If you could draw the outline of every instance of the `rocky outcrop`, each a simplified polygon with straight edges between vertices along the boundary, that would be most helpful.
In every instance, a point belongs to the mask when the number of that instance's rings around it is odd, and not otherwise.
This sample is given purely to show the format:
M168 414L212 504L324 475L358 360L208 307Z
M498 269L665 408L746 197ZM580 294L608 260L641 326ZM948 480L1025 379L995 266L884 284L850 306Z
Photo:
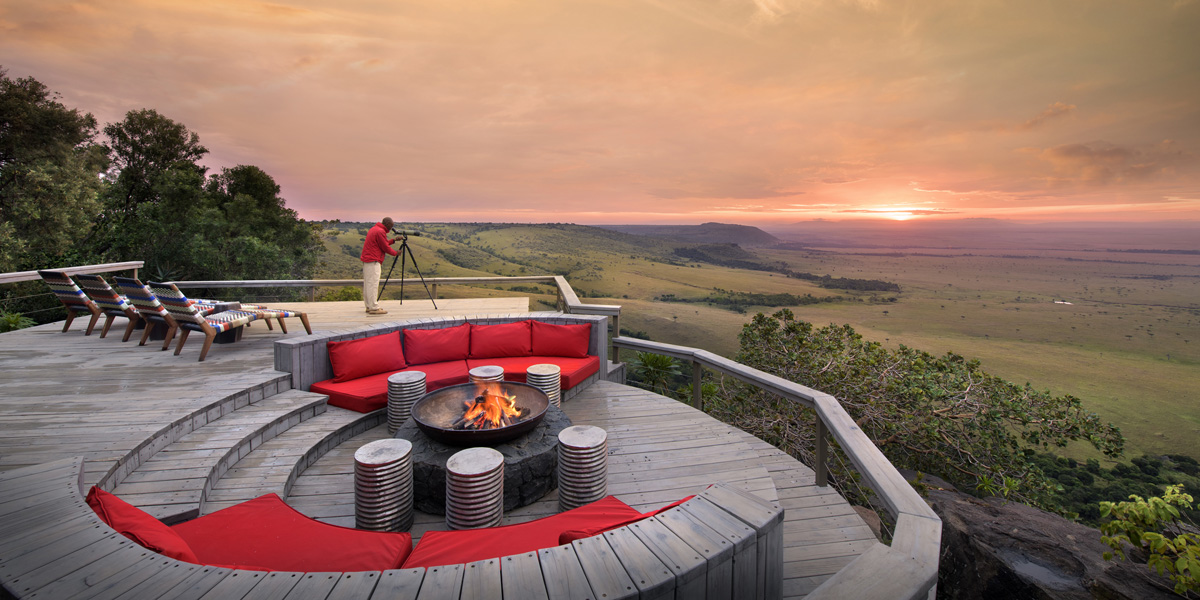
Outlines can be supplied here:
M1024 505L993 498L983 500L948 490L931 490L928 496L930 504L943 521L942 546L937 593L939 600L972 599L1122 599L1137 600L1176 598L1167 579L1157 576L1143 563L1103 560L1102 553L1110 548L1101 542L1099 531L1067 520L1057 515Z

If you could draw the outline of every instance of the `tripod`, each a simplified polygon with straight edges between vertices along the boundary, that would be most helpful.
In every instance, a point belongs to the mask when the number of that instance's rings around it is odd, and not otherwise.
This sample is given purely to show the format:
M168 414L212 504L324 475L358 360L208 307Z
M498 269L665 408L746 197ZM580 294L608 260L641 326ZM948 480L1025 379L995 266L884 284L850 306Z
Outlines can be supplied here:
M433 304L435 311L437 307L436 303L423 276L420 271L415 258L408 244L408 236L403 234L400 238L402 242L397 254L394 256L392 264L385 279L383 284L380 288L377 299L381 298L396 264L397 259L401 259L401 277L400 281L401 289L400 302L403 303L404 287L405 282L404 275L407 260L411 259L413 266L426 290L427 294Z

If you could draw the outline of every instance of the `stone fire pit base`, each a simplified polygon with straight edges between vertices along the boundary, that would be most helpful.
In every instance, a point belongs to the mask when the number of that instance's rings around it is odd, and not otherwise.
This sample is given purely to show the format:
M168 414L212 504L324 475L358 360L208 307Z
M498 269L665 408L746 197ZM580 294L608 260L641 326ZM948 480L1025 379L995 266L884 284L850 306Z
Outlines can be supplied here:
M557 486L557 435L573 423L557 406L549 405L543 419L535 429L516 439L493 447L504 456L505 469L504 504L505 511L532 504ZM463 448L434 441L421 432L414 420L410 418L398 428L394 437L412 442L414 505L417 510L429 514L445 514L445 466L448 459Z

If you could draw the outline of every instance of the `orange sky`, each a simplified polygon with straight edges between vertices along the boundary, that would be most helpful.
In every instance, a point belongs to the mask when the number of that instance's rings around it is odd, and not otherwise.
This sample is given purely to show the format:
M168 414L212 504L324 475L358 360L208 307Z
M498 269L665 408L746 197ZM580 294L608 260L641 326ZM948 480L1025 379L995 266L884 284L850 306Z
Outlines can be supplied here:
M287 203L306 218L376 219L386 214L407 221L732 222L763 224L813 219L994 217L1028 220L1200 220L1200 2L1193 0L923 0L519 1L373 0L252 2L240 0L0 0L0 63L11 77L33 76L62 94L62 101L111 123L132 109L153 108L197 132L210 151L210 167L257 164L281 183Z

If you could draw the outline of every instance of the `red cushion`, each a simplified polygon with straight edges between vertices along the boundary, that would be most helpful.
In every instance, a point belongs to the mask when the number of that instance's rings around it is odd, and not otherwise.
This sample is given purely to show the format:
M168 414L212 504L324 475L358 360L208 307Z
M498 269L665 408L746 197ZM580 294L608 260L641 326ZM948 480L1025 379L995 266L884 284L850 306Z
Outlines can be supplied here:
M471 325L469 358L513 357L532 356L532 339L530 321L520 321L513 323L494 325Z
M585 358L570 358L551 356L533 356L527 357L476 359L468 359L467 364L468 368L475 368L479 366L494 365L502 367L505 371L504 380L509 381L525 382L528 367L536 364L549 363L558 365L561 370L561 389L566 390L574 387L599 370L599 358L595 356L589 356Z
M334 382L343 382L385 372L393 372L403 369L407 366L402 350L399 331L360 339L327 342L327 348L334 375Z
M587 528L570 530L562 532L559 537L558 545L568 544L578 539L590 537L624 526L634 523L641 520L658 514L680 505L696 496L691 495L656 510L640 514L636 517L631 518L619 523L609 524L604 524Z
M587 357L591 333L591 325L584 324L572 325L558 325L545 323L538 321L532 321L532 350L534 355L543 356L557 356L579 358Z
M185 541L169 527L147 513L112 494L93 486L87 494L86 502L106 524L129 539L148 549L172 558L192 563L199 563L197 556Z
M172 527L193 549L203 564L257 565L275 571L327 572L379 571L398 568L411 551L411 536L406 533L392 533L368 531L331 525L314 520L294 510L273 493L257 498Z
M458 564L522 553L557 546L560 533L572 529L582 529L625 520L641 514L612 495L598 501L572 510L529 522L506 526L471 530L445 531L430 531L425 533L405 563L404 568L427 567Z
M387 379L393 372L386 372L344 382L337 382L331 379L315 383L310 386L311 392L329 395L329 405L364 413L370 412L385 407L387 403ZM403 371L422 371L426 373L426 387L428 391L468 381L466 360L410 366Z
M404 343L405 355L410 365L425 364L467 359L469 352L470 326L467 322L459 326L436 329L404 329Z

